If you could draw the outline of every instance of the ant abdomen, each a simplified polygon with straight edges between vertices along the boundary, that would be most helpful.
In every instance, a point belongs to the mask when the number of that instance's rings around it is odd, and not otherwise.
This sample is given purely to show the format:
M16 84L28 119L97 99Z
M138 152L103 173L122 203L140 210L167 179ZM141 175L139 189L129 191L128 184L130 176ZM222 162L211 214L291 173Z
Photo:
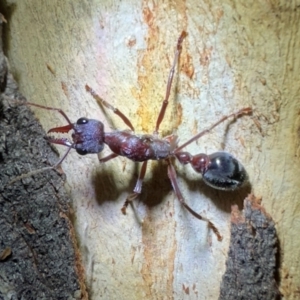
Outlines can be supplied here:
M245 169L241 163L234 157L230 154L226 152L218 152L208 155L208 163L206 169L202 171L202 176L205 183L210 186L216 189L225 190L234 190L240 187L247 181L248 177L247 173Z
M248 177L246 170L240 162L230 154L226 152L216 152L212 154L208 155L203 153L199 154L193 156L187 152L179 152L174 154L182 164L186 164L190 163L193 168L196 172L201 174L204 182L208 185L216 189L225 190L234 190L240 187L247 181Z

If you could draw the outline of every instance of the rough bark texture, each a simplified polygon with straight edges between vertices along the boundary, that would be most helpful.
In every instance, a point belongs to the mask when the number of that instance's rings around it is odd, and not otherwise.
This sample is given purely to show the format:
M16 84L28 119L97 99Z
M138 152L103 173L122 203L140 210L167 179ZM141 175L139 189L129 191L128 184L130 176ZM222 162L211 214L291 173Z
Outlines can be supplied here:
M299 299L300 265L300 207L299 203L300 185L300 104L299 100L300 72L300 16L299 1L274 0L256 1L227 0L223 1L145 1L76 0L54 1L25 0L21 1L7 0L5 14L8 21L5 31L5 47L12 71L22 92L30 101L63 109L73 121L83 116L102 120L106 130L127 128L122 121L110 112L103 111L92 97L86 93L84 86L86 82L111 104L119 108L132 121L137 133L152 133L165 91L168 73L173 59L176 40L183 29L188 32L177 71L168 109L159 134L165 136L176 130L181 143L227 114L249 106L255 109L253 116L240 118L234 122L226 122L185 149L193 154L226 150L238 158L248 170L253 194L262 197L264 206L275 222L280 246L280 291L286 299ZM175 197L166 174L166 166L162 163L149 163L140 202L136 201L138 215L145 221L141 225L130 208L126 217L119 212L124 200L134 187L139 167L124 158L117 158L100 166L96 156L81 157L72 151L62 166L67 178L66 183L76 213L75 226L86 272L89 294L92 299L217 299L220 294L220 286L229 246L231 205L237 204L242 208L243 200L251 190L246 189L233 193L220 192L207 187L189 166L175 165L180 188L186 200L194 209L214 222L224 238L220 244L204 222L198 221L182 208ZM65 125L65 121L57 114L35 108L35 112L45 129ZM105 148L103 156L110 154ZM62 154L65 149L57 147Z
M230 246L226 266L226 270L221 285L220 300L226 300L237 299L235 300L257 299L272 300L281 298L275 278L279 264L276 261L276 256L278 249L278 241L274 222L261 205L261 201L251 194L244 202L244 209L243 213L239 212L237 205L233 207L231 222L231 229Z
M73 227L70 221L70 200L63 188L63 178L56 171L50 171L23 179L12 184L8 183L21 174L53 164L57 160L57 156L44 139L45 133L31 111L25 105L17 106L12 100L26 101L19 92L16 84L8 70L5 58L0 44L0 83L1 87L0 106L0 253L0 299L79 299L86 298L83 269L75 241Z

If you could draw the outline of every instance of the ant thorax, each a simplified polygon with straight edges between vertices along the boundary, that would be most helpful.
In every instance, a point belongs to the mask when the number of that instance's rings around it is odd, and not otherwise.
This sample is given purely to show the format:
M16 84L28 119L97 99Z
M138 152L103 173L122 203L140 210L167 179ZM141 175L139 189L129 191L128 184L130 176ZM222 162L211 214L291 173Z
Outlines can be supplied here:
M165 159L172 155L172 153L177 145L177 136L173 135L162 139L150 134L139 135L133 134L129 131L112 131L114 132L105 133L104 141L115 154L123 156L136 162L140 162L150 160L158 160Z

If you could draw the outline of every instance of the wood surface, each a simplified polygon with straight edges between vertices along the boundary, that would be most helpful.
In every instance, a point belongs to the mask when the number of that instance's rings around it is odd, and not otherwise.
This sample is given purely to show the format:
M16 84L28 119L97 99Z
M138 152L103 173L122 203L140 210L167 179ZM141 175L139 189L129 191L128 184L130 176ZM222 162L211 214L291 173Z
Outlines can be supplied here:
M11 68L23 94L30 101L63 109L74 122L82 116L102 120L107 130L127 128L112 112L103 110L85 90L84 86L87 82L107 101L118 108L131 119L137 133L153 132L157 115L165 93L167 78L174 55L176 41L182 30L188 31L188 36L183 43L183 49L168 110L160 131L162 136L176 132L182 143L223 116L250 105L254 110L253 117L243 117L234 122L227 122L186 149L191 153L227 151L236 156L248 170L252 193L262 198L262 204L275 222L280 244L280 290L286 299L297 299L299 295L300 241L298 237L300 226L299 190L300 186L299 156L300 134L299 68L300 60L300 16L299 3L282 1L156 1L49 1L8 1L4 13L8 21L5 33L5 48ZM80 157L74 150L62 165L67 177L67 186L76 214L75 225L86 273L90 299L218 299L229 246L231 205L238 204L241 208L248 189L233 193L219 192L205 186L189 166L176 166L180 187L187 202L216 224L224 238L220 243L204 222L197 220L181 207L173 192L167 176L165 163L154 162L149 164L141 198L136 204L138 216L144 221L141 225L130 208L124 217L120 211L127 194L131 192L137 178L138 166L124 158L117 158L103 165L99 165L97 155ZM35 113L46 130L56 126L65 125L65 121L57 114L35 108ZM61 154L66 150L58 147ZM103 156L110 153L105 149Z

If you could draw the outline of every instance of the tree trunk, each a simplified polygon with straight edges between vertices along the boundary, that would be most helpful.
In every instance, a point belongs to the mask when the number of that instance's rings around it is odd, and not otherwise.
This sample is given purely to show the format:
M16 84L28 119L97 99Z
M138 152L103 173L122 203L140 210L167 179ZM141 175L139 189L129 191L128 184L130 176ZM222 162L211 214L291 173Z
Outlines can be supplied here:
M252 193L262 197L262 204L275 221L280 245L280 291L287 300L299 297L300 241L297 237L300 229L300 207L298 198L300 183L299 159L300 133L299 69L300 59L300 15L299 4L282 1L247 2L235 1L208 2L191 0L186 2L108 1L32 1L8 1L4 13L8 21L5 32L7 57L22 92L29 101L62 109L73 122L82 116L102 120L106 130L127 129L126 125L110 111L104 110L85 90L85 84L89 84L102 97L129 117L137 133L153 133L157 116L165 94L168 75L173 59L177 40L183 29L187 32L166 115L160 129L161 137L176 132L182 143L221 118L244 107L254 108L253 117L245 116L233 122L224 122L214 130L185 149L192 153L211 153L221 150L230 152L241 161L248 171ZM126 197L133 189L140 166L120 156L100 166L97 155L80 156L72 150L62 165L67 178L67 186L76 214L75 225L85 268L90 299L218 299L230 240L230 211L233 204L241 206L250 189L246 188L236 192L220 192L207 187L189 166L176 165L179 185L185 199L193 209L210 219L221 232L223 239L220 243L206 223L196 219L185 210L177 200L168 179L166 163L156 161L149 163L140 201L135 201L137 217L129 206L125 217L120 210ZM66 125L66 121L57 113L34 108L35 113L45 129ZM110 154L106 147L101 157ZM61 154L65 151L65 147L58 147Z

